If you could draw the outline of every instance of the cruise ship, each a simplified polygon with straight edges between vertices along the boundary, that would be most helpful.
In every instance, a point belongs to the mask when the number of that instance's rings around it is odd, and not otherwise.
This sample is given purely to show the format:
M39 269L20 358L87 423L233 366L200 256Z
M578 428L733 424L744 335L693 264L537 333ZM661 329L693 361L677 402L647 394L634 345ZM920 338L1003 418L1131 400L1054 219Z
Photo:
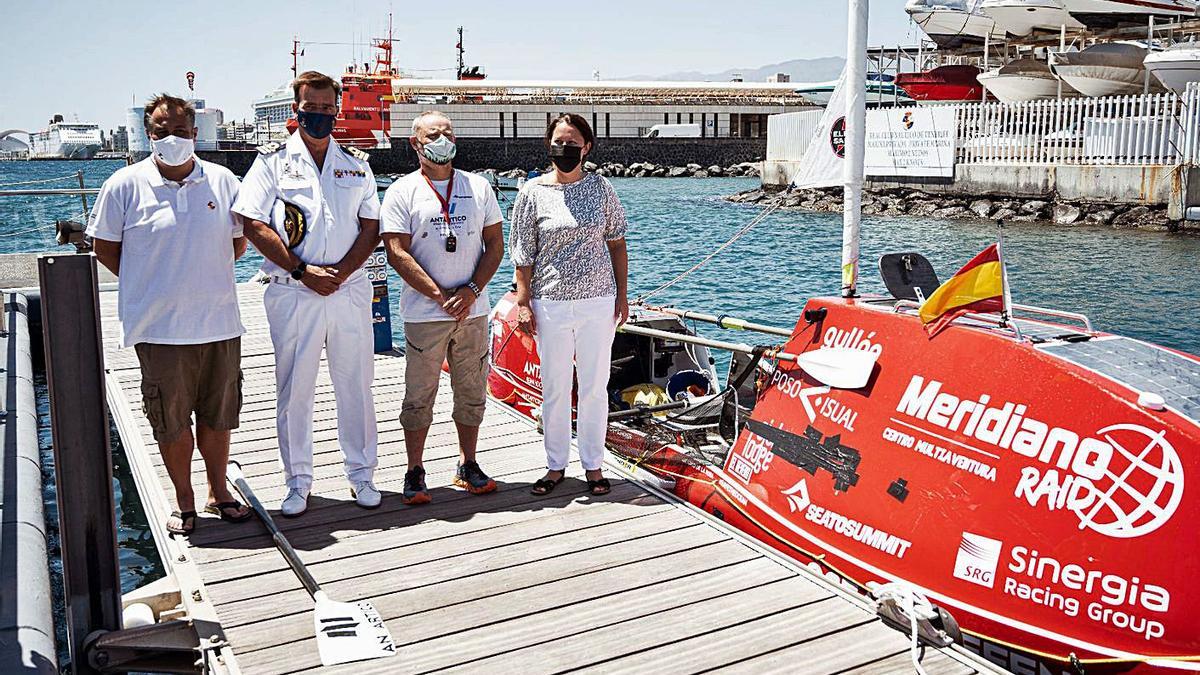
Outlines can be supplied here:
M102 141L100 128L97 124L91 123L65 122L62 115L55 115L45 130L31 134L30 159L91 159L99 151Z

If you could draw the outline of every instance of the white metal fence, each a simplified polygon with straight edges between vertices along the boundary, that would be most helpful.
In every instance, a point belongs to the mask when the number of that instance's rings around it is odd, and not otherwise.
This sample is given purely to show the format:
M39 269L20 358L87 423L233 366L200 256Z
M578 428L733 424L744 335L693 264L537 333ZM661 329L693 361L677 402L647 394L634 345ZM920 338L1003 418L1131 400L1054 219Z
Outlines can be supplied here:
M995 102L956 104L957 162L967 164L1054 164L1163 165L1194 164L1200 159L1200 83L1192 83L1183 97L1173 93L1035 101L1013 104Z
M767 118L768 129L767 136L767 160L772 161L799 161L803 158L810 140L824 114L824 109L818 108L799 112L772 115Z

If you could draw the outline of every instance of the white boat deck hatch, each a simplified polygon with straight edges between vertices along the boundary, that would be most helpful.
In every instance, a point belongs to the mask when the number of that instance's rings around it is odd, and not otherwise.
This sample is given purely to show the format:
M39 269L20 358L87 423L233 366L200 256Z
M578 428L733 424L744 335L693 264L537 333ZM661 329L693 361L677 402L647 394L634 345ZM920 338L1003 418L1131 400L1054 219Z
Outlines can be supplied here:
M1166 349L1125 337L1113 336L1080 342L1039 345L1039 349L1080 366L1097 372L1121 383L1138 392L1151 392L1160 395L1169 406L1200 425L1200 362Z

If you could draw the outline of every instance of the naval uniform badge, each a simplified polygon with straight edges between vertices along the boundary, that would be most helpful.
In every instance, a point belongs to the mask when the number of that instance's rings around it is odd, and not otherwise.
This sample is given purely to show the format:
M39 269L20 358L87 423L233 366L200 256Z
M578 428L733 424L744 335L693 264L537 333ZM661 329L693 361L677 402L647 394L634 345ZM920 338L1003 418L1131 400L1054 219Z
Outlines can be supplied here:
M270 142L258 146L257 149L260 154L267 155L272 154L283 148L283 144L276 142Z
M285 201L283 203L285 212L284 225L284 229L287 236L287 245L289 249L293 249L301 244L307 232L307 222L304 212L296 205Z

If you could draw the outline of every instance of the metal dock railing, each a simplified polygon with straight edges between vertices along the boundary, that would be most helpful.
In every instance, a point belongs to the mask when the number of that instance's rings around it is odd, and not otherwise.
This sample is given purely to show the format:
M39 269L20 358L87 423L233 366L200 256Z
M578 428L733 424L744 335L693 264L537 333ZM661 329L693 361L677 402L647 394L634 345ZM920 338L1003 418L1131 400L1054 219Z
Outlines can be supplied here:
M458 451L447 394L443 390L429 437L425 464L434 502L417 508L402 506L398 495L405 468L404 437L397 418L403 390L404 358L395 353L376 356L373 389L379 424L379 466L375 482L385 495L381 509L362 511L350 499L337 446L334 396L324 364L317 384L314 443L316 479L306 515L278 522L314 576L333 598L370 601L385 619L399 650L394 658L348 664L321 672L623 672L727 670L732 672L887 673L911 671L908 637L884 625L864 602L689 507L610 468L615 487L608 497L591 498L580 480L567 480L551 497L535 498L527 489L545 470L540 436L526 420L492 402L480 433L479 462L500 483L496 493L478 497L450 487ZM171 510L169 482L141 409L138 366L133 350L118 347L115 291L100 294L108 402L134 473L148 520L189 613L207 627L212 644L228 641L212 668L235 673L281 673L321 669L311 619L312 602L257 521L230 525L202 515L190 540L164 537L166 516ZM258 285L242 285L238 291L247 332L243 339L244 407L230 450L256 491L272 508L283 494L274 430L274 361ZM968 673L994 670L962 649L924 650L923 665L929 673ZM198 455L192 467L198 500L207 492Z

